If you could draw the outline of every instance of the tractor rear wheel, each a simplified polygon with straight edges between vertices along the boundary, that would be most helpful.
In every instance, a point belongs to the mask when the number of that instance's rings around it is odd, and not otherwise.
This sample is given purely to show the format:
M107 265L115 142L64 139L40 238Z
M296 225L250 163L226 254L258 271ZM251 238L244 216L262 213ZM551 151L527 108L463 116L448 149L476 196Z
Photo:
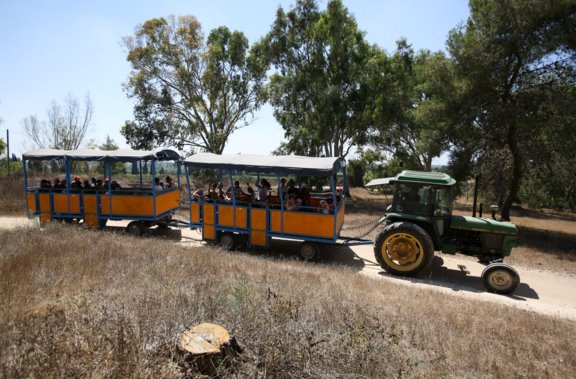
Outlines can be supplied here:
M377 236L374 247L375 258L383 269L390 273L398 275L412 275L429 268L432 262L434 255L434 246L431 238L425 230L416 224L409 222L396 222L385 227Z
M485 288L490 292L501 294L511 294L516 290L520 282L520 278L518 272L511 266L501 263L492 263L485 268L482 273L481 276L483 280Z

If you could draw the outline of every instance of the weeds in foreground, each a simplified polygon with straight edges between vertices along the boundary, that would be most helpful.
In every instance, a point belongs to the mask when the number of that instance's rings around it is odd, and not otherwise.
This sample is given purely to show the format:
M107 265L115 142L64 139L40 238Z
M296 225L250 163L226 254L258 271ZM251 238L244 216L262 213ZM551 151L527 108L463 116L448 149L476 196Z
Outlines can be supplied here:
M15 178L0 178L0 188L2 188L2 194L0 197L0 209L2 214L17 215L25 215L26 208L23 179L22 177L17 177Z
M221 363L215 370L220 377L288 377L311 378L387 377L570 377L576 369L576 324L489 303L474 302L367 278L346 270L291 261L274 261L245 254L232 254L206 247L187 248L155 239L136 239L120 234L95 232L57 225L41 230L31 228L0 232L0 377L202 377L201 372L178 353L175 343L184 329L199 322L213 322L223 325L235 336L244 351L240 356Z

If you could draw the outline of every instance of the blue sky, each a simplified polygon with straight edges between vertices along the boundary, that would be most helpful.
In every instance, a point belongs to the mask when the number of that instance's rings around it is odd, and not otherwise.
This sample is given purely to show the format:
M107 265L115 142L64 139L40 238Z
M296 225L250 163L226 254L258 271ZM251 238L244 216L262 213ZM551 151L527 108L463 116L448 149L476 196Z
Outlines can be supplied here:
M0 138L6 139L6 129L10 131L10 151L19 155L34 147L27 139L22 130L22 120L32 114L46 120L46 111L53 99L62 104L68 92L81 99L89 92L95 109L90 129L86 138L102 143L108 134L120 147L127 147L119 131L124 122L132 118L132 104L121 88L131 70L121 43L122 38L133 34L136 26L151 18L171 15L194 15L200 22L205 33L221 25L244 32L251 44L269 31L278 6L289 10L295 1L275 0L190 0L186 1L106 0L93 1L69 0L1 0L0 5L0 118L4 121L0 126ZM396 40L404 36L415 49L444 50L448 31L469 17L468 1L462 0L342 0L357 21L360 29L366 33L366 39L390 52L394 51ZM268 154L278 146L283 138L283 131L274 119L270 106L265 106L256 116L255 122L231 135L224 153ZM319 0L320 7L324 9L327 1Z

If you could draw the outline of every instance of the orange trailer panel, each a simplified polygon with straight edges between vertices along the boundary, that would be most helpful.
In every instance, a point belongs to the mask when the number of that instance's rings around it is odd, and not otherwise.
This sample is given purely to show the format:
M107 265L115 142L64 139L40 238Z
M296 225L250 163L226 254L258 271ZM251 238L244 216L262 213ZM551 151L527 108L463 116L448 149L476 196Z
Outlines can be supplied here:
M259 246L267 246L268 238L266 229L267 225L266 214L267 213L266 209L251 209L250 238L252 245Z
M344 222L345 210L345 203L344 201L341 205L337 215L337 230L338 234L341 229Z
M97 196L95 195L84 195L84 214L87 215L91 215L96 214L98 213L97 204Z
M154 199L150 196L113 195L102 195L101 200L102 214L109 215L129 215L154 217ZM112 206L110 209L110 202Z
M162 193L156 196L156 215L160 215L167 212L179 207L180 200L179 195L179 191L176 189L171 191Z
M277 211L271 211L271 217L272 223L271 228L272 232L279 233L327 238L334 238L334 215L309 213L305 212L293 212L287 211L283 212Z
M203 227L202 232L203 230L203 239L206 240L215 240L216 238L215 228L214 225L208 225L204 224Z
M190 219L192 223L200 223L200 204L196 202L193 202L191 205L191 210Z
M98 220L98 216L93 214L89 215L85 215L84 217L84 221L87 227L92 228L98 228L99 225Z
M38 205L36 202L36 197L34 193L27 193L28 212L34 214L36 214L38 211L37 207Z
M50 213L51 211L50 198L50 194L46 193L42 193L40 194L39 195L39 209L40 213Z
M256 231L252 230L250 233L250 237L252 245L256 246L265 247L267 246L267 233L264 231Z
M242 207L238 207L234 208L233 206L225 205L219 205L218 210L219 214L218 223L221 226L231 227L246 228L247 226L247 209ZM236 219L234 221L234 214L236 215Z
M215 205L211 204L205 204L203 208L203 221L204 219L203 228L203 239L210 240L216 240L215 223Z
M212 204L205 204L203 208L203 216L204 224L213 225L215 224L215 206Z
M54 193L53 198L54 212L59 213L72 213L76 214L80 213L80 201L81 195L77 194L68 194Z

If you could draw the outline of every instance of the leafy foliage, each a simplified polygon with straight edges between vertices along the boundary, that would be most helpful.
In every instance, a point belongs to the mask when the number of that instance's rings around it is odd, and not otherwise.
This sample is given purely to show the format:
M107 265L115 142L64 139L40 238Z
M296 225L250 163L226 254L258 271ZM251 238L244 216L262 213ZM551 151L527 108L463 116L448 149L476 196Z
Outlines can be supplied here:
M416 54L406 40L399 40L396 52L390 57L381 54L372 61L370 85L369 91L373 104L370 108L369 116L372 121L369 141L372 148L387 153L392 159L406 163L406 168L430 171L432 167L432 159L439 156L447 149L446 128L446 96L452 92L451 70L448 58L442 52L432 53L424 49Z
M451 116L459 118L454 124L460 129L452 136L456 154L474 159L477 166L476 171L491 179L492 183L503 183L502 176L508 178L505 192L497 190L500 194L504 193L501 202L503 219L509 219L510 206L517 199L529 159L540 159L541 154L531 155L538 150L531 147L535 141L548 138L557 139L554 143L540 145L543 147L561 146L566 141L562 134L552 135L546 131L560 120L574 119L574 106L556 109L555 117L550 117L551 113L544 109L552 107L576 83L575 70L575 48L574 31L576 27L576 4L572 1L555 1L536 0L527 2L518 0L486 1L470 0L471 16L466 24L452 31L448 40L448 47L454 61L456 75L465 83L458 94L462 112Z
M221 154L229 136L237 129L247 124L248 117L259 108L263 99L261 89L265 74L264 68L257 56L249 53L247 40L243 33L230 31L225 27L214 29L209 35L205 43L199 22L193 16L173 17L148 20L136 30L135 36L124 39L132 69L125 89L130 97L136 100L134 121L127 121L122 128L122 133L133 148L148 149L162 145L174 145L180 148L187 146L193 150L198 149Z
M328 1L326 11L320 11L314 0L299 0L293 9L287 12L279 7L272 29L259 44L270 62L276 68L268 86L270 102L274 108L274 116L284 129L287 140L276 152L281 153L293 153L312 156L346 156L350 150L353 142L359 142L367 125L362 117L367 104L365 89L366 85L365 66L373 54L373 50L366 42L355 20L339 0Z

